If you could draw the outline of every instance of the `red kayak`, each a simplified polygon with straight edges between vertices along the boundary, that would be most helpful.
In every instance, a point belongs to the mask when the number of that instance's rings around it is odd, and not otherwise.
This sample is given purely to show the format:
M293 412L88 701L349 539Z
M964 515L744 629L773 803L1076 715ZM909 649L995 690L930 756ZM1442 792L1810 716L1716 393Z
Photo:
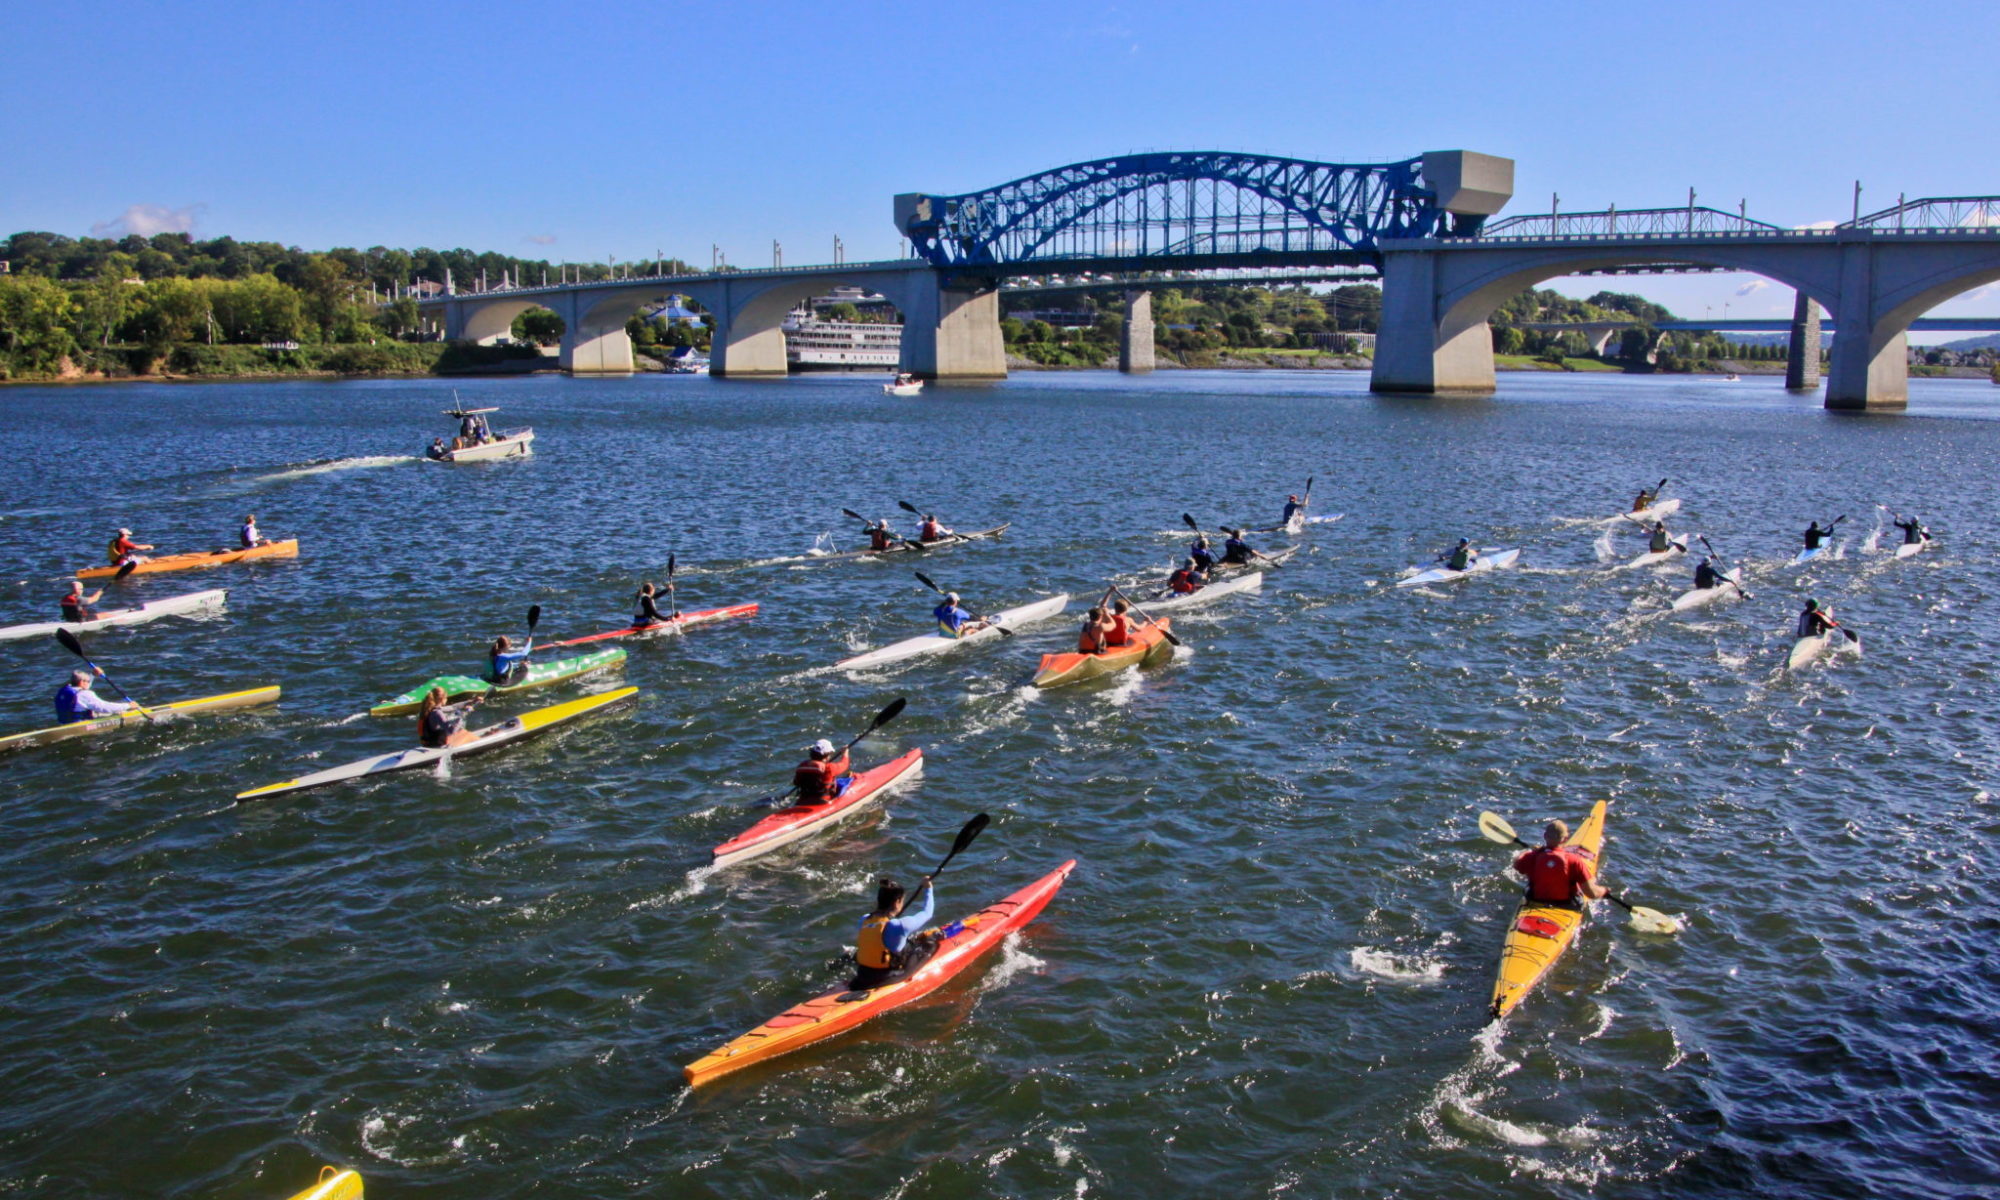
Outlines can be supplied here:
M760 610L757 603L680 613L677 617L644 625L636 625L566 640L544 643L535 649L548 649L622 638L650 636L681 630L689 626L733 618L754 616Z
M921 770L922 751L914 748L898 758L854 775L854 781L840 796L827 803L811 806L793 806L770 814L733 839L713 848L713 864L718 866L745 861L804 838L855 813L893 787Z
M683 1068L685 1080L697 1087L750 1065L816 1044L930 993L971 965L978 957L1033 920L1054 897L1076 864L1072 859L1049 874L983 910L943 928L935 953L905 976L865 991L837 991L800 1004Z

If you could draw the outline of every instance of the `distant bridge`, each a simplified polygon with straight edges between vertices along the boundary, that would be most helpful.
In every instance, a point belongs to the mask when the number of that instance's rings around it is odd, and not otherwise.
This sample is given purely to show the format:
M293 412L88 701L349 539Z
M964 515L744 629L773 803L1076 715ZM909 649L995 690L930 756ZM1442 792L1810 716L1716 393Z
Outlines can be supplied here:
M1496 385L1488 318L1518 292L1563 275L1644 271L1748 271L1795 289L1793 386L1817 386L1819 308L1850 334L1835 340L1826 403L1833 408L1901 408L1907 397L1905 333L1926 311L1956 294L2000 279L2000 197L1918 199L1829 228L1792 229L1697 205L1491 219L1513 194L1513 161L1464 151L1439 151L1392 163L1345 164L1208 152L1135 155L1067 166L974 193L898 195L893 212L914 256L885 262L718 272L452 294L419 302L449 338L494 341L527 307L548 306L565 320L561 365L576 372L631 370L625 320L680 293L705 307L716 320L711 362L717 376L773 376L787 372L782 319L796 304L841 283L881 292L903 313L903 369L938 380L1004 377L998 296L1008 280L1059 275L1036 290L1121 290L1129 297L1120 368L1140 372L1152 367L1151 290L1204 282L1214 270L1261 274L1266 281L1380 276L1385 297L1371 384L1377 392L1493 391Z

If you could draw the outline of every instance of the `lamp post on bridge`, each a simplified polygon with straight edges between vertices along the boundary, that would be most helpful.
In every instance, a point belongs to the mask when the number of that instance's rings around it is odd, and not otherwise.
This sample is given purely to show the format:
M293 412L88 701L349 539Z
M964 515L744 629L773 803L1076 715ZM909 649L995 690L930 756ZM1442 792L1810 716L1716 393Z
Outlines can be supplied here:
M772 244L773 246L773 268L782 268L782 247L778 240L774 239Z

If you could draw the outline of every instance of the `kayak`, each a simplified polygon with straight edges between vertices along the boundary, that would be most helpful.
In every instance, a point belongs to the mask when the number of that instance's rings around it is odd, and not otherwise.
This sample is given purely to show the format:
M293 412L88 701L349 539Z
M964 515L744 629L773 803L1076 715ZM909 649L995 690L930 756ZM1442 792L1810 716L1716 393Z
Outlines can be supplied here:
M1397 582L1394 586L1398 588L1406 588L1435 583L1454 582L1470 575L1507 568L1515 563L1521 553L1518 549L1511 549L1487 556L1476 558L1466 570L1455 570L1448 568L1436 568L1424 571Z
M364 1191L362 1178L353 1170L327 1166L322 1168L319 1180L312 1186L293 1195L289 1200L363 1200Z
M1587 913L1588 905L1577 907L1539 902L1523 897L1504 940L1490 1010L1492 1020L1503 1019L1547 973L1572 942ZM1593 882L1601 866L1601 853L1607 802L1599 800L1589 816L1564 845L1582 851L1589 864Z
M632 637L647 637L683 630L688 627L732 618L755 616L759 610L757 602L713 609L682 612L676 617L671 616L664 620L642 625L635 625L565 640L546 643L536 649L548 649Z
M1345 517L1343 512L1324 516L1314 516L1296 517L1290 522L1269 526L1248 528L1248 532L1271 533L1300 533L1309 525L1336 523Z
M377 717L412 714L418 711L425 697L433 687L443 687L449 700L476 695L502 696L548 686L621 666L627 657L623 648L610 648L590 653L529 665L525 678L513 684L497 685L486 679L463 675L452 675L435 677L400 695L371 707L368 713Z
M936 633L918 636L852 657L835 664L837 669L853 670L876 666L917 656L941 653L965 644L993 639L1003 635L990 624L959 637ZM1015 628L1050 618L1061 613L1068 603L1069 594L1059 594L1039 601L993 614L988 620L1004 627Z
M1816 661L1828 652L1836 635L1835 631L1828 631L1819 635L1796 638L1788 658L1787 671L1797 671Z
M0 641L22 639L53 634L62 629L78 634L119 626L141 624L169 616L218 611L223 607L227 591L220 588L150 601L130 609L100 611L95 619L82 622L51 622L19 625L0 628Z
M627 686L522 714L505 722L476 731L474 739L461 745L439 748L416 748L374 757L278 783L255 788L237 794L236 800L257 799L380 774L430 766L449 756L455 758L492 749L533 736L633 696L640 689Z
M149 721L148 717L169 719L182 714L238 708L274 702L280 697L280 686L271 685L238 692L181 701L58 726L0 737L0 751L44 745L76 737L94 735Z
M1735 583L1740 580L1741 568L1723 573L1723 577L1732 582L1705 589L1697 588L1683 593L1672 602L1671 611L1682 612L1706 606L1718 601L1742 595Z
M257 547L159 556L137 564L130 574L145 574L211 567L244 561L268 558L296 558L300 550L297 538ZM77 579L111 578L119 575L120 567L114 565L83 569L74 574Z
M884 556L899 553L913 553L945 548L968 541L997 537L1004 533L1011 526L1010 522L990 529L965 533L956 533L932 542L899 542L883 550L864 550L837 552L810 556L813 561L826 561Z
M1902 559L1912 557L1924 550L1928 543L1928 539L1916 542L1908 542L1898 545L1895 550L1895 558ZM0 635L6 632L0 630Z
M935 952L905 976L865 991L835 991L791 1008L683 1068L686 1081L695 1088L749 1066L823 1042L934 991L1012 933L1031 922L1054 897L1076 865L1072 859L1049 874L975 914L943 927Z
M1686 543L1672 542L1668 550L1644 553L1627 562L1613 566L1608 570L1617 571L1633 569L1657 564L1687 552Z
M853 783L833 801L815 806L794 805L769 815L735 837L713 848L713 865L720 866L746 861L786 846L857 813L891 789L921 772L923 751L915 748L897 758L865 771L855 773Z
M1140 665L1156 665L1173 657L1173 645L1165 639L1170 619L1162 619L1152 624L1133 626L1130 631L1131 641L1126 645L1112 648L1100 654L1074 652L1044 655L1032 680L1033 687L1046 688L1097 678Z
M1264 572L1251 572L1247 574L1232 576L1222 581L1209 584L1192 593L1178 594L1164 592L1144 604L1149 613L1193 607L1232 594L1260 590L1264 579Z
M1682 505L1682 499L1677 498L1657 502L1649 507L1605 519L1610 522L1628 519L1638 521L1642 521L1664 517L1678 512Z
M1827 552L1830 547L1824 544L1818 547L1801 550L1787 565L1799 565L1819 557Z

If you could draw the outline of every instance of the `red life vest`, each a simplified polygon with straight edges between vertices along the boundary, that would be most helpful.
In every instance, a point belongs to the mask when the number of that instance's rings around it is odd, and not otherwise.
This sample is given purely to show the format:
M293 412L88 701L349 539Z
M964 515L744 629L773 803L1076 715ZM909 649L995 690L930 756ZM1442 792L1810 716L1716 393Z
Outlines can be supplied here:
M1531 899L1545 903L1571 903L1577 899L1577 884L1590 878L1589 859L1580 851L1567 846L1553 850L1543 847L1527 852L1516 862L1516 868L1528 879L1528 894Z
M850 764L848 756L844 752L838 759L827 761L808 760L795 768L794 785L800 792L799 804L821 803L832 798L835 784L841 775L846 772Z
M1086 624L1079 637L1078 652L1086 654L1102 653L1105 647L1105 637L1095 621Z
M1190 594L1197 590L1193 580L1193 573L1184 567L1175 571L1169 579L1170 589L1179 594Z
M942 536L942 526L935 520L935 519L925 521L922 525L920 533L920 539L927 542L939 540Z
M1129 644L1130 634L1127 618L1121 614L1115 614L1111 617L1112 628L1104 639L1107 647L1123 646Z
M889 534L884 530L877 529L871 531L871 549L878 551L888 549L891 543Z

